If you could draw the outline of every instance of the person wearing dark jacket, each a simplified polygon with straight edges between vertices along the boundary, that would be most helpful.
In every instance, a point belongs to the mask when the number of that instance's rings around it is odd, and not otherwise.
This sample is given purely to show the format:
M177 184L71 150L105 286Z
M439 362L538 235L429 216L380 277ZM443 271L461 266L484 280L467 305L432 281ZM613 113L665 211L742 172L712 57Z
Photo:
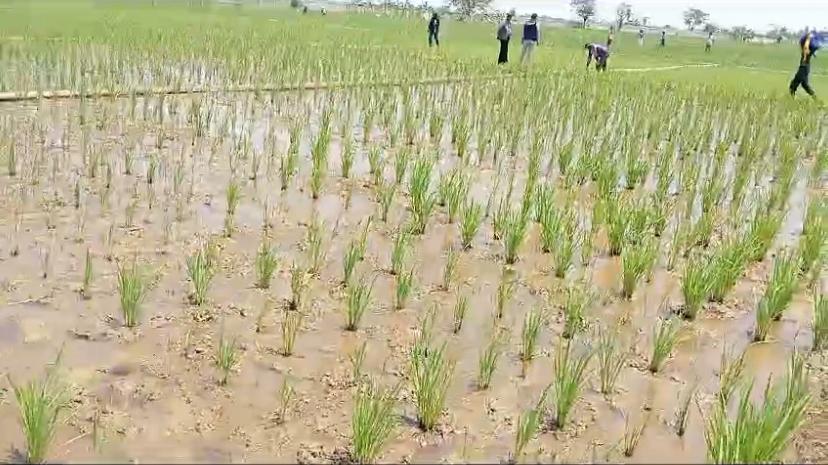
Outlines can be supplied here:
M531 60L534 50L540 44L540 29L537 20L537 14L533 13L528 21L525 23L523 28L522 43L521 64L528 64Z
M505 21L500 24L497 30L496 37L500 44L500 48L498 58L498 64L504 64L508 62L508 56L509 42L512 35L512 26L511 22L512 16L510 12L506 17Z
M797 91L800 86L811 96L815 98L815 93L809 83L810 65L811 59L821 46L821 38L816 32L807 32L800 38L800 60L798 69L794 77L790 83L789 88L791 96L795 96Z
M439 36L440 20L438 14L434 12L428 24L428 38L429 46L436 45L439 47Z

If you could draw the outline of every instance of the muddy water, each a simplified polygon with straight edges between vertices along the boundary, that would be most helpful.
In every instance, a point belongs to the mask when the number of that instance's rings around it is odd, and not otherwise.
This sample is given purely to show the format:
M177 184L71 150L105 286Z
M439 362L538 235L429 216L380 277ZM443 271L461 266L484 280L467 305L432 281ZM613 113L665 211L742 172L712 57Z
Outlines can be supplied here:
M373 302L356 333L345 331L342 255L377 207L364 148L359 150L353 185L337 178L341 140L334 136L324 194L314 202L306 188L311 171L305 157L293 186L281 192L276 161L268 161L267 134L275 130L277 156L287 148L287 117L259 102L250 145L263 156L257 179L245 181L232 238L220 238L221 262L204 309L189 306L185 259L197 242L209 235L221 236L226 207L224 191L230 176L230 139L217 143L218 121L207 139L193 139L183 99L166 99L180 106L177 113L165 108L165 132L157 182L148 186L145 175L158 133L157 123L128 119L128 100L97 102L88 109L91 115L108 115L107 123L90 131L90 144L113 163L113 180L107 203L101 201L102 169L97 179L82 178L81 210L73 207L74 181L84 172L80 132L74 119L66 152L59 145L69 119L78 117L78 104L64 102L0 108L22 134L35 118L48 129L40 174L27 179L28 167L41 149L32 134L19 138L21 177L1 176L0 257L0 371L19 381L37 376L62 348L61 366L73 393L71 414L59 428L49 459L64 461L128 460L189 462L326 460L349 444L353 386L348 355L365 341L369 342L364 372L390 385L405 379L408 352L424 310L437 304L436 338L448 341L450 354L457 363L442 424L437 433L422 434L417 428L410 390L401 391L401 425L382 460L432 463L439 460L485 462L508 459L518 417L553 379L552 357L562 331L562 291L575 276L589 276L599 298L586 315L591 323L621 324L621 339L632 346L633 355L621 374L617 393L610 400L598 393L599 380L594 367L568 426L560 432L547 428L530 444L527 461L699 462L706 458L700 411L692 407L687 434L678 438L673 428L680 397L697 383L700 405L708 406L717 388L720 356L726 346L736 353L747 350L747 370L759 382L783 373L791 350L810 348L812 303L808 292L799 293L767 343L751 344L755 309L771 264L754 264L723 305L710 304L697 321L682 328L682 339L660 374L646 371L655 319L682 301L679 277L660 266L628 302L620 298L620 260L605 254L601 243L589 267L576 266L564 280L553 277L551 256L540 253L537 224L532 226L519 261L511 271L519 284L501 322L512 334L490 390L476 389L478 357L490 337L498 285L503 271L503 251L487 221L475 239L473 248L460 254L455 290L440 289L448 246L460 246L457 229L442 211L436 214L423 237L415 237L412 255L418 285L405 309L393 309L394 279L388 272L394 229L408 217L406 196L399 194L386 223L375 220L369 234L367 259L358 265L357 273L375 280ZM313 210L325 224L329 260L310 284L310 306L292 357L280 356L282 310L290 294L290 264L303 259L302 242ZM155 279L144 303L141 324L136 330L123 329L116 286L116 261L136 258ZM523 376L519 359L521 325L528 308L549 306L553 317L541 334L541 353ZM269 238L280 254L280 267L269 290L254 289L254 259L261 239L265 201L271 206ZM227 386L218 386L214 355L221 335L238 338L242 360ZM12 393L0 397L0 437L12 454L24 448ZM797 238L808 193L804 182L797 183L778 248ZM481 162L472 192L477 201L486 202L497 172L490 159ZM469 297L469 312L459 334L451 334L451 309L459 293ZM620 453L626 425L646 424L639 446L630 458ZM78 294L87 247L92 252L95 276L88 301ZM284 422L279 422L280 390L285 380L297 390ZM138 143L133 176L123 174L125 140ZM183 219L177 222L174 175L181 159ZM228 98L217 111L217 121L239 112ZM449 171L458 161L447 145L439 170ZM300 151L306 158L312 144L306 133ZM21 212L19 234L15 234L14 210ZM250 159L240 162L239 173L248 173ZM344 209L347 186L351 186L350 208ZM128 222L128 206L136 204L133 221ZM523 179L518 176L515 196L522 192ZM79 232L78 218L84 215L86 228ZM388 163L385 178L393 176L393 165Z

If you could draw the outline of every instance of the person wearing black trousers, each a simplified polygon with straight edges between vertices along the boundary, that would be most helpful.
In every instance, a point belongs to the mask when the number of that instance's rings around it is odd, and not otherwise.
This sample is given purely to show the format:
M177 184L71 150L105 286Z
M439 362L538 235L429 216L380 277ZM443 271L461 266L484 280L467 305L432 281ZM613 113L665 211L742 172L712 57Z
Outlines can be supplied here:
M440 20L438 14L434 12L429 22L428 27L428 37L429 47L436 44L439 48L439 36Z
M800 40L801 53L799 66L797 71L789 86L790 96L795 96L796 92L800 86L812 97L816 97L814 90L810 87L809 79L811 58L820 47L819 37L813 32L806 32Z
M512 27L511 23L512 15L510 12L506 17L505 21L499 25L496 36L500 44L500 47L498 59L498 64L504 64L508 62L508 58L509 42L512 35Z

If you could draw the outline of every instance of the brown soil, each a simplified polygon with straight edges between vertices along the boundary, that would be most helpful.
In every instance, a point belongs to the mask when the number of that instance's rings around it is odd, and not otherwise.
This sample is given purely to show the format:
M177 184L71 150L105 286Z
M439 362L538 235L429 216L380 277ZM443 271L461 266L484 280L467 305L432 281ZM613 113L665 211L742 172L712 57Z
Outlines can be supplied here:
M414 462L506 460L512 448L518 412L531 405L552 378L552 358L563 323L560 308L565 281L554 278L549 257L540 252L535 224L514 270L520 283L504 318L513 336L489 390L481 392L475 386L478 356L487 341L502 264L502 244L493 240L490 221L481 229L472 249L461 253L458 275L459 290L470 297L469 314L459 335L451 335L451 308L458 292L439 290L447 246L460 244L457 230L442 212L433 217L426 235L415 240L417 292L403 311L392 309L394 280L388 273L393 229L407 216L405 200L399 195L387 224L375 221L369 236L367 257L357 272L377 275L372 307L357 333L344 331L342 256L347 244L377 207L364 153L357 160L350 208L344 210L346 184L338 176L339 138L334 137L324 196L313 202L308 191L309 163L302 163L297 181L285 192L279 191L278 158L269 165L264 139L269 127L276 128L278 155L287 148L287 116L273 115L273 107L257 102L252 148L263 155L257 181L246 181L232 238L220 238L221 264L202 310L189 306L185 259L200 238L221 234L225 209L224 190L231 175L226 157L231 148L229 138L218 145L214 161L208 160L216 138L193 140L184 105L176 115L168 115L158 181L149 187L145 178L149 154L154 152L156 124L128 119L129 99L88 102L88 113L108 123L91 129L89 143L113 162L113 183L107 206L100 199L103 169L95 180L82 177L81 210L73 207L74 182L83 171L77 101L0 105L0 115L11 118L20 160L18 177L0 176L0 234L6 239L0 246L0 373L21 381L38 375L63 346L62 368L73 389L71 414L60 426L48 459L58 461L214 462L219 461L336 461L348 455L353 388L347 354L368 340L365 371L389 385L405 379L408 350L416 334L420 314L433 303L438 303L437 339L446 339L457 365L444 418L437 433L423 434L416 428L410 390L402 389L400 410L404 420L381 460ZM587 270L579 265L571 274L588 273L603 297L589 312L590 321L622 321L625 339L634 345L635 355L620 376L618 394L608 400L599 394L596 370L564 431L546 431L530 444L526 461L700 462L706 459L703 422L698 409L692 408L687 435L678 438L673 426L679 396L698 381L701 406L709 406L717 388L720 357L724 346L747 350L748 371L759 380L783 373L791 350L811 348L811 294L803 290L774 329L770 342L750 345L755 305L769 271L769 261L754 265L722 305L708 305L697 321L683 329L682 341L660 374L646 371L652 327L666 297L672 306L682 302L679 278L661 265L629 302L619 298L620 260L606 255L598 242L599 254ZM282 308L290 293L289 265L303 256L300 247L314 207L325 222L330 239L327 264L312 281L310 305L293 357L280 356ZM145 301L141 324L135 329L123 328L115 279L116 263L135 257L152 271L156 281ZM826 364L814 357L814 410L788 460L827 461ZM553 320L542 332L542 354L521 377L519 330L526 310L550 301ZM279 270L267 292L254 288L253 262L262 234L264 200L273 207L271 238L281 255ZM11 461L25 448L11 388L0 384L0 437ZM214 353L222 330L240 341L243 359L227 385L218 387ZM624 457L617 446L624 434L626 415L632 423L648 421L641 442L632 457ZM193 187L182 221L177 222L173 186L175 163L184 153L183 199ZM795 240L801 225L805 186L800 184L782 240ZM484 203L496 174L490 162L481 165L474 196ZM286 378L298 392L284 422L278 421L279 390ZM94 258L95 277L88 301L79 294L87 247ZM139 144L133 175L123 175L123 152L132 143ZM68 151L59 146L69 117L73 119ZM35 119L45 131L45 150L30 129ZM224 112L241 102L229 96L217 98ZM133 225L126 226L126 209L136 199ZM456 157L446 155L439 169L448 170ZM20 211L21 231L16 235L14 210ZM113 226L112 262L106 236ZM40 156L39 171L33 175L28 167ZM264 308L262 332L254 330ZM186 96L165 99L185 105ZM47 276L43 278L43 258L48 254ZM79 233L79 217L85 217L85 228ZM239 171L249 173L249 159ZM150 209L150 189L156 198Z

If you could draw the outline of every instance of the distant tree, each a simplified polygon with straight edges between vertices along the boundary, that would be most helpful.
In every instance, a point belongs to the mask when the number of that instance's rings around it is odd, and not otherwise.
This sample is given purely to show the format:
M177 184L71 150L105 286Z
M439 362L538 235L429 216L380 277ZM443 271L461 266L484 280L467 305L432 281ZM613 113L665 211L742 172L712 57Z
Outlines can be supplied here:
M737 26L730 29L730 34L733 38L737 40L746 41L754 38L756 34L753 30L745 26Z
M493 0L450 0L449 4L457 10L462 16L469 17L475 14L483 11L489 7Z
M290 7L293 8L298 8L302 5L300 0L290 0Z
M632 7L629 3L622 2L617 6L616 11L616 24L617 30L621 30L625 23L631 23L633 19Z
M780 38L785 39L790 37L791 33L787 28L783 26L771 25L773 27L768 31L767 36L768 38L776 40Z
M571 0L570 3L571 7L576 15L582 20L583 25L584 29L589 19L595 16L596 12L596 0Z
M720 29L715 24L711 22L706 22L704 28L704 32L709 34L710 33L714 33L718 31Z
M685 25L687 25L688 29L692 31L694 28L703 24L708 20L709 14L700 9L694 8L688 8L683 14L683 20Z

